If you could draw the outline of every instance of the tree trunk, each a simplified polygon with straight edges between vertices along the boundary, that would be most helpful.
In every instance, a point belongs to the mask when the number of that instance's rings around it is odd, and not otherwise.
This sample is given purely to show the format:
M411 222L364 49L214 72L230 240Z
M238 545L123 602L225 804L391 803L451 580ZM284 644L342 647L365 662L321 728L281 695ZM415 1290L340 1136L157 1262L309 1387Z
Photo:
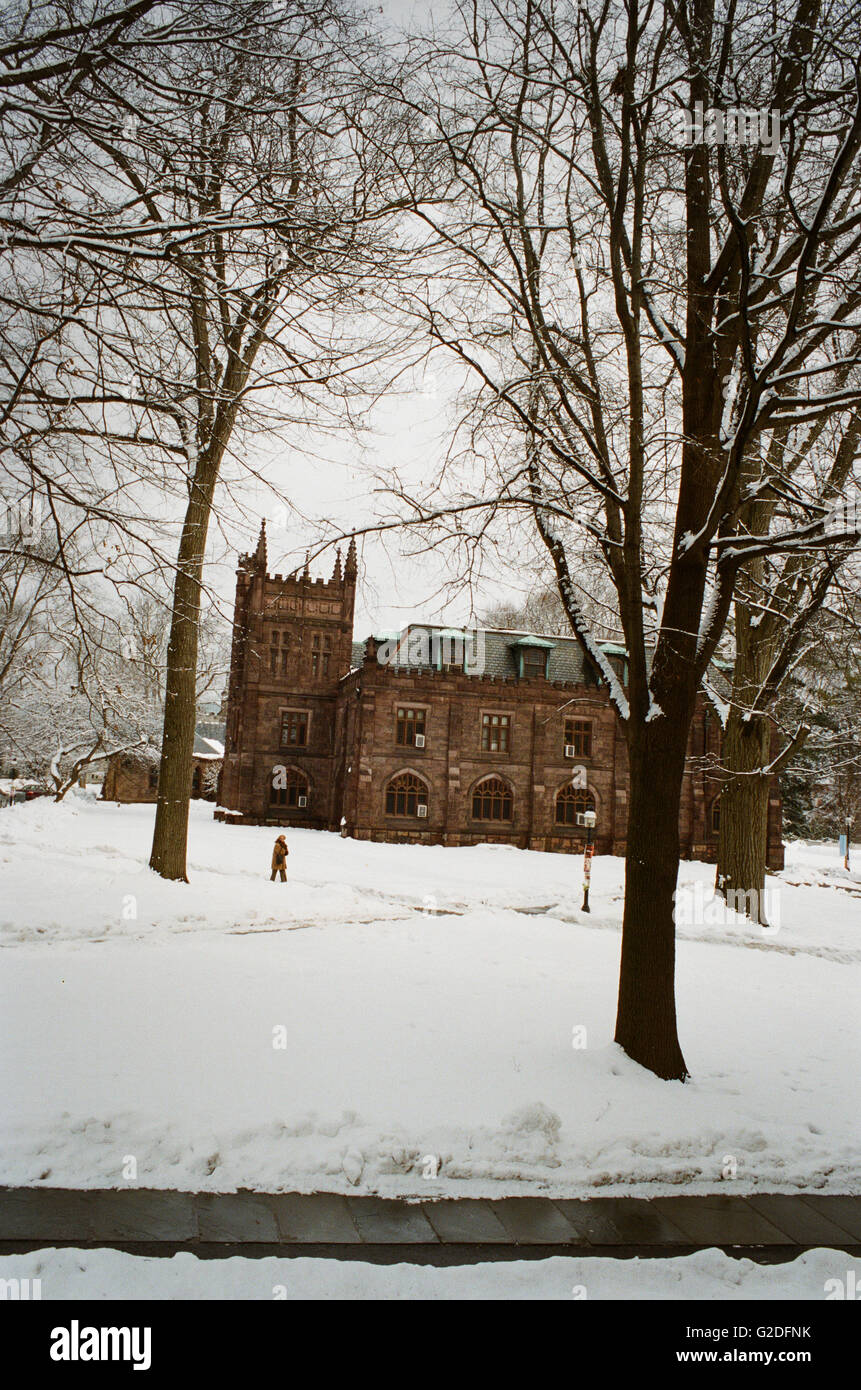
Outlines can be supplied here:
M175 579L171 625L166 667L165 706L157 804L150 867L165 878L187 882L186 862L189 807L191 790L196 716L196 676L203 563L215 478L207 478L205 470L198 469L191 492L182 531Z
M615 1040L632 1059L665 1079L686 1080L688 1072L678 1039L675 1000L675 896L680 852L678 818L687 740L687 725L663 717L643 727L629 729L630 796L627 839L625 896L619 990Z
M770 725L764 717L745 719L740 711L733 708L728 719L723 742L722 760L725 776L720 795L720 822L716 885L734 911L746 914L752 921L767 925L764 907L769 779L762 771L770 762Z

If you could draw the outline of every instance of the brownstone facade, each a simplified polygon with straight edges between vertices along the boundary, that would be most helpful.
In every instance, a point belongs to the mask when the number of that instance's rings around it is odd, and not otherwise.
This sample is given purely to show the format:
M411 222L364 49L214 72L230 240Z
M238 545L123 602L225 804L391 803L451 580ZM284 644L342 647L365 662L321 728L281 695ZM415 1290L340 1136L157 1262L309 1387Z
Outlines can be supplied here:
M108 759L101 794L102 799L124 803L154 803L157 799L158 775L158 762L145 760L128 755L117 754Z
M361 647L351 641L357 568L354 545L329 580L267 574L265 534L254 551L239 562L223 773L217 815L220 819L337 830L359 839L463 845L489 842L557 852L583 851L582 811L596 810L596 852L625 854L629 771L624 736L605 687L575 639L500 632L469 634L411 625L400 634L371 638ZM717 783L707 769L720 758L720 720L703 697L692 725L680 817L682 852L687 858L714 859L717 845ZM781 811L776 785L769 810L769 867L782 868ZM624 653L610 647L611 658L624 678Z

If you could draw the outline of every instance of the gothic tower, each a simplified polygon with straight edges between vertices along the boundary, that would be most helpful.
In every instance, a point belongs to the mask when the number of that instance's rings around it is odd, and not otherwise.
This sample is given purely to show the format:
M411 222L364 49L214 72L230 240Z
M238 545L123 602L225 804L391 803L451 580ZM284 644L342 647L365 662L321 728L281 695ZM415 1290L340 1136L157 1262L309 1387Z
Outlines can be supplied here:
M340 819L339 778L336 755L336 715L339 683L351 668L353 623L357 570L356 541L351 540L343 570L339 552L330 580L310 577L307 561L303 570L286 576L268 574L265 522L255 552L240 557L237 569L232 651L228 691L224 765L219 801L222 808L249 821L333 829Z

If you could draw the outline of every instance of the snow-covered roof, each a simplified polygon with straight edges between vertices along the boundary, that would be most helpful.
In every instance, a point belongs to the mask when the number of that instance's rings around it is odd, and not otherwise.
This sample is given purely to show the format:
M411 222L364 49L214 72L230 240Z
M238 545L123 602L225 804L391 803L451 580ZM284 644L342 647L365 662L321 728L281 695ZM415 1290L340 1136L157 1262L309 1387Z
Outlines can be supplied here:
M199 759L220 759L224 757L224 744L219 740L196 733L194 745L194 756Z

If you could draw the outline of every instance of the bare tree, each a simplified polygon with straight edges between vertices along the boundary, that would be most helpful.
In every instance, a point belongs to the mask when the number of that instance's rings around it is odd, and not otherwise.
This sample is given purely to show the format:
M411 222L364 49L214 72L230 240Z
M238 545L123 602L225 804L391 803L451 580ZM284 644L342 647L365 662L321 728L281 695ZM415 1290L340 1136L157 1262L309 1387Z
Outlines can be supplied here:
M841 591L811 623L808 644L778 700L777 716L785 722L805 720L810 733L784 775L784 815L791 832L798 838L836 838L848 829L857 841L861 812L861 742L858 735L861 713L861 645L858 640L861 617L856 583L852 590L840 585Z
M569 617L555 584L543 570L533 578L522 601L504 601L491 606L482 614L481 622L489 627L527 631L548 635L568 635L571 631ZM581 551L576 576L572 575L580 606L598 640L604 642L615 642L621 634L616 608L615 591L607 581L605 570L600 569Z
M103 295L108 252L146 238L146 229L128 206L110 218L105 173L93 157L99 139L133 136L140 115L130 100L132 90L146 108L139 57L185 47L206 32L227 42L246 21L249 6L208 2L205 7L178 0L167 8L149 0L39 0L25 4L13 2L4 8L5 40L0 47L0 354L0 473L6 494L39 494L46 513L65 508L64 523L78 529L88 516L122 527L123 481L88 469L80 451L70 458L72 400L76 394L73 370L82 347L85 317ZM62 546L56 562L63 567Z
M735 654L731 698L724 713L724 736L721 760L720 823L717 872L718 890L747 905L753 920L764 922L768 805L771 781L793 761L811 729L803 710L794 729L782 730L776 712L780 696L817 637L815 621L850 562L854 542L841 539L855 510L854 498L861 431L861 410L855 407L831 420L824 416L795 428L783 427L763 442L764 467L756 462L751 498L740 515L747 535L764 535L787 525L787 498L791 513L806 513L811 522L826 516L825 530L836 537L834 545L819 552L779 551L761 555L740 570L734 605ZM838 371L836 385L846 385L846 371Z
M164 600L163 577L172 568L170 512L159 499L165 471L140 419L131 423L127 405L132 383L128 357L112 380L111 354L117 346L118 281L126 278L142 243L149 273L156 274L161 235L135 197L125 199L104 155L105 141L132 150L140 116L158 102L166 59L202 42L235 44L261 6L248 0L160 5L151 0L39 0L6 5L0 57L0 491L12 516L28 509L39 519L26 536L0 533L0 562L19 569L75 627L79 649L104 663L117 655L116 603L157 605ZM53 643L53 660L67 663L70 642ZM26 656L34 659L28 618ZM38 681L30 693L46 707ZM26 668L16 659L13 669L19 678ZM128 427L133 446L120 446Z
M122 56L122 93L111 87L103 119L78 127L62 179L65 200L59 218L47 207L35 232L18 231L13 244L45 258L57 250L56 279L67 285L76 313L39 359L42 370L21 372L17 418L27 422L16 451L64 501L151 548L157 564L164 564L168 535L176 535L171 631L167 649L164 731L151 866L167 877L184 879L204 560L218 481L225 459L241 460L252 430L349 420L355 366L378 359L386 345L355 326L375 276L393 265L381 252L383 215L389 203L377 151L385 118L366 71L375 60L375 36L335 0L292 0L286 4L201 5L187 11L179 41L143 41ZM49 471L35 458L34 435L40 449L65 454ZM153 517L163 530L156 548L147 524ZM123 120L108 119L118 100ZM69 358L57 360L58 340Z
M153 745L162 713L161 702L148 684L146 670L129 649L115 614L94 618L101 604L94 594L86 605L72 605L62 572L49 566L44 552L35 559L29 552L7 557L0 568L0 742L13 764L50 785L59 802L88 767L117 753Z
M416 295L414 305L436 342L458 356L481 386L481 427L508 446L503 475L459 513L459 528L492 512L529 511L551 558L570 623L605 678L626 734L630 772L626 887L616 1039L629 1055L664 1078L687 1076L676 1025L674 900L679 856L679 804L689 729L700 685L726 628L742 570L763 556L827 550L838 539L787 500L771 533L749 528L745 513L769 477L762 451L765 438L856 406L861 279L859 11L844 0L800 0L785 14L737 0L631 0L622 8L591 0L575 8L548 0L462 0L455 38L418 43L406 88L415 120L415 157L403 174L413 191L417 238L445 277L446 293ZM584 529L599 548L616 590L630 673L624 690L600 650L572 584L572 558ZM412 510L437 519L446 511L434 498L419 498ZM823 385L839 363L851 368L844 385Z

